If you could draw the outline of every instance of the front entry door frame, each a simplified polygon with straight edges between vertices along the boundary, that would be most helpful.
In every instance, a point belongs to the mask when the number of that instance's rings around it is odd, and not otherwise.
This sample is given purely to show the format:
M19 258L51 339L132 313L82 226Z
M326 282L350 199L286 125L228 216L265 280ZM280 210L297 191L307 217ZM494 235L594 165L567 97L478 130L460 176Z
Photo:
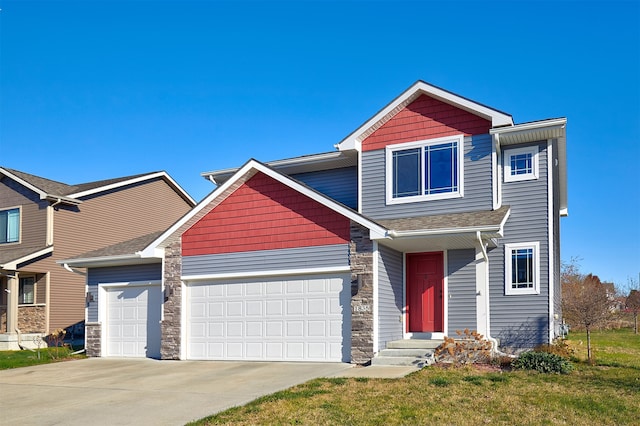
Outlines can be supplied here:
M404 260L404 303L405 311L403 317L403 327L404 337L409 339L413 338L418 339L441 339L447 335L448 313L448 287L447 272L448 268L447 261L447 251L429 252L405 253ZM422 332L409 331L409 320L410 312L407 311L408 307L408 297L409 275L408 265L409 257L421 255L430 255L428 254L440 255L442 258L442 270L443 274L442 293L442 331Z

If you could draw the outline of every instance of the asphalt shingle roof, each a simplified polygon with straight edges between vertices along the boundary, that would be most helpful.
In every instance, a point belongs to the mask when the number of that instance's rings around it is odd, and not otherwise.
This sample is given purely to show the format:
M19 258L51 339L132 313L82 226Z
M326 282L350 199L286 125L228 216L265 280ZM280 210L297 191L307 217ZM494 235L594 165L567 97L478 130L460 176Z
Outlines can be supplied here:
M496 210L446 214L406 218L382 220L378 218L377 223L390 230L401 231L430 230L477 227L486 227L499 226L504 219L510 208L511 207L506 205Z

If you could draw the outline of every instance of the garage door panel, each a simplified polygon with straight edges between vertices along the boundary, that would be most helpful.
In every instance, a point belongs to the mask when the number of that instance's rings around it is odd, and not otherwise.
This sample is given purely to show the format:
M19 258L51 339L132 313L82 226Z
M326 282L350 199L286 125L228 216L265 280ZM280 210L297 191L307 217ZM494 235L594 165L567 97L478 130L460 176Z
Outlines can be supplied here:
M107 304L105 324L105 340L106 356L127 357L160 357L160 327L161 293L160 286L146 286L127 286L107 288L106 295Z
M188 359L204 359L330 361L350 361L350 275L329 276L306 276L269 279L259 279L206 283L189 283L186 291L187 327L186 350ZM202 337L201 328L203 322L207 324L210 331L206 337ZM207 306L203 317L201 310L203 301ZM211 333L212 329L225 332Z

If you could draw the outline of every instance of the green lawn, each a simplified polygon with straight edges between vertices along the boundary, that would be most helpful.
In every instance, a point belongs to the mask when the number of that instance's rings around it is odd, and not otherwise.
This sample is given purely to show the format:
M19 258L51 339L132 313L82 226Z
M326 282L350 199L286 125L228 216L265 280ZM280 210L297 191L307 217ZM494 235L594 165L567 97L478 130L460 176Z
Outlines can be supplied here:
M568 375L541 374L527 371L499 372L481 371L470 368L456 369L426 368L405 378L395 380L351 378L318 379L259 399L242 407L237 407L193 423L197 425L222 424L283 424L334 425L442 424L465 425L506 424L533 425L560 425L587 424L610 425L637 425L640 418L640 337L626 329L599 333L593 336L597 365L591 366L578 360L586 359L586 349L580 341L585 341L585 334L571 333L569 344L576 349L576 370Z
M16 368L62 361L85 358L85 355L71 355L71 350L63 347L57 348L44 348L39 350L29 351L31 350L13 351L0 351L0 370L5 369ZM37 355L39 351L40 356Z

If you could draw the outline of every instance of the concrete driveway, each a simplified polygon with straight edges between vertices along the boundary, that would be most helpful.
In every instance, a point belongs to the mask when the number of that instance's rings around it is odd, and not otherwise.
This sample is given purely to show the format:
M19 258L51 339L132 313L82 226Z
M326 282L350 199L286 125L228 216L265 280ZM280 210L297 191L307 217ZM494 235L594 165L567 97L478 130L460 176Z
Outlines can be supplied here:
M82 360L0 371L0 425L132 425L181 425L234 406L244 404L263 395L287 388L314 378L339 375L352 367L348 364L331 363L237 362L193 361L160 361L148 359L118 359L93 358Z

